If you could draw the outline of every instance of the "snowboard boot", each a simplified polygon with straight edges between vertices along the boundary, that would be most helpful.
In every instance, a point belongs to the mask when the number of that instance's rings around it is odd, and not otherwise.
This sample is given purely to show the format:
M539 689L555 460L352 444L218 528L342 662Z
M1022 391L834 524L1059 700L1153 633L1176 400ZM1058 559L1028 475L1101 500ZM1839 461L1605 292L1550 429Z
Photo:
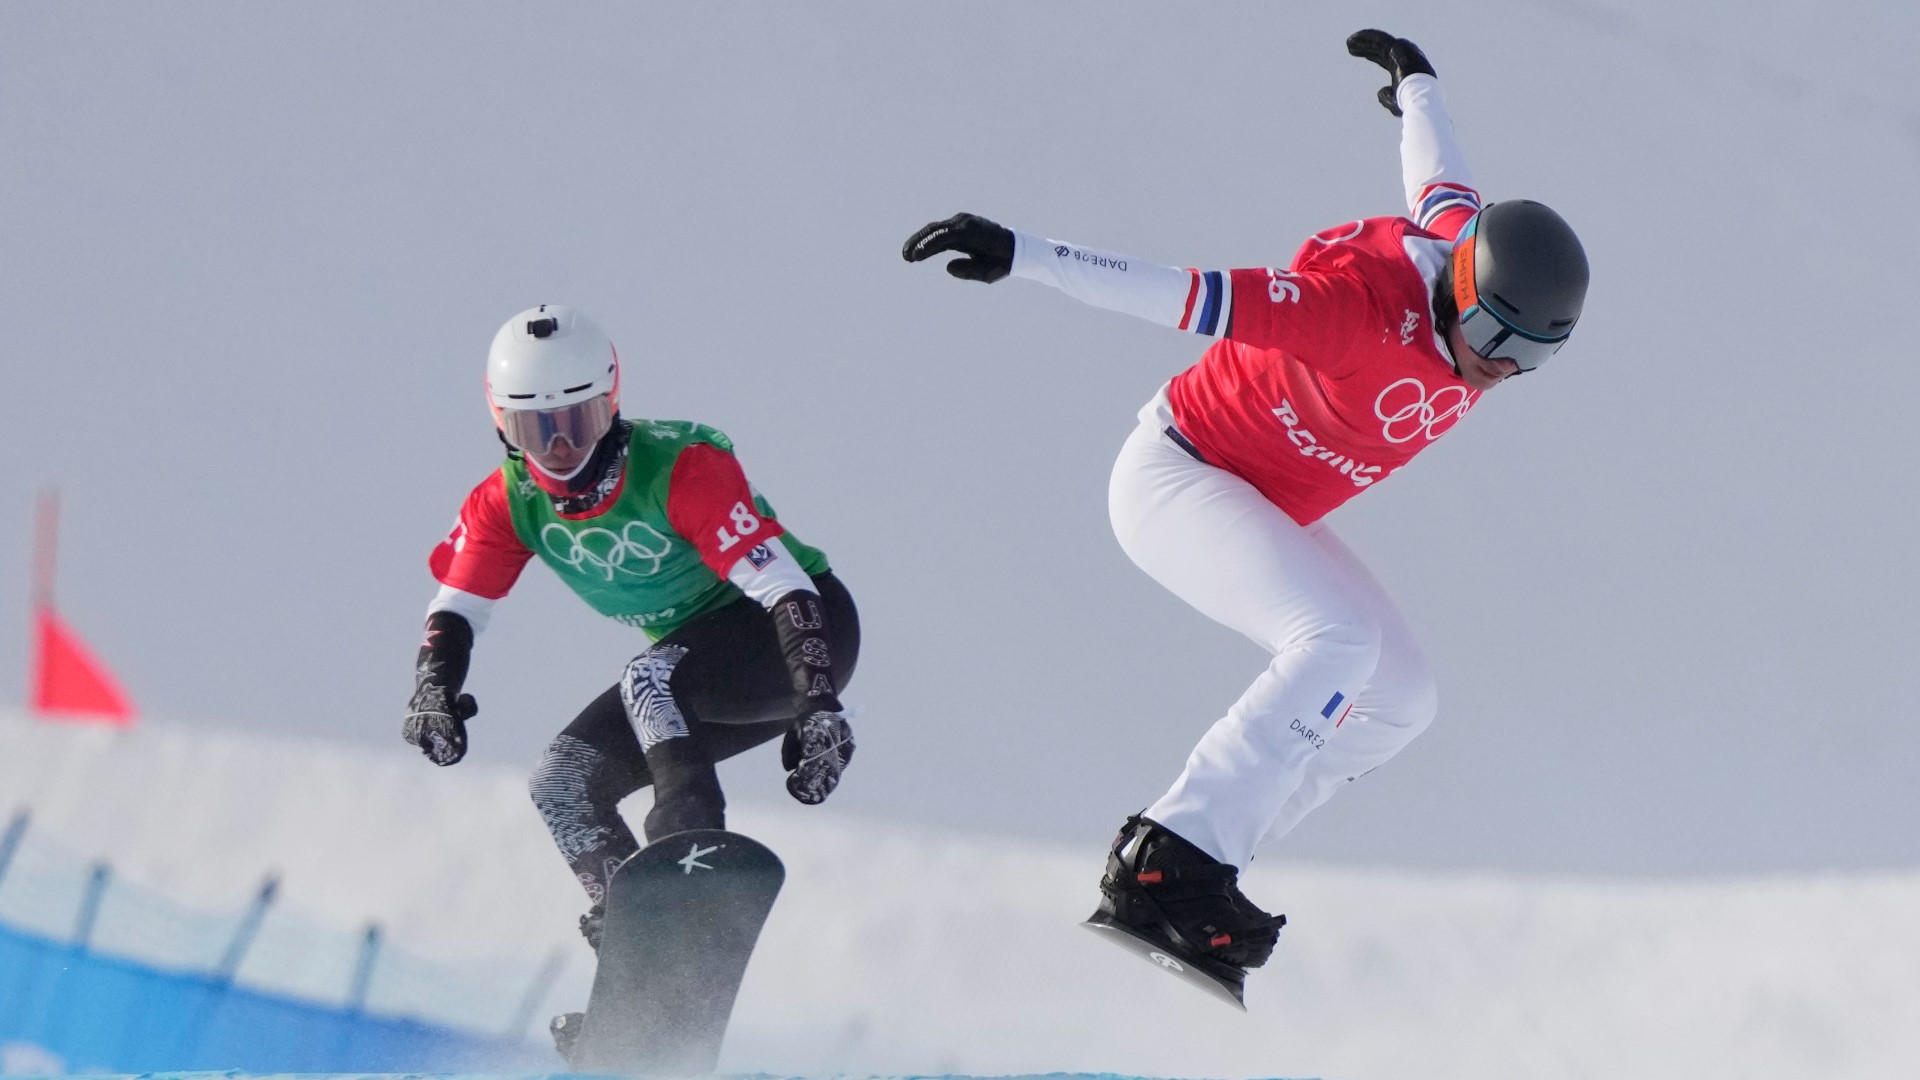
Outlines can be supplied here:
M556 1016L550 1021L549 1028L557 1050L565 1061L572 1067L573 1052L583 1027L584 1012L570 1012Z
M1141 815L1130 816L1114 843L1101 885L1103 897L1099 913L1149 938L1164 942L1175 952L1237 980L1248 970L1265 964L1273 952L1280 929L1287 923L1284 915L1269 915L1249 901L1237 887L1237 868L1219 862L1179 836Z
M682 736L664 740L645 750L644 757L652 778L654 804L644 820L644 830L648 843L678 832L696 829L725 829L725 800L712 759L702 743L694 736Z
M604 929L606 909L604 904L596 903L590 908L589 912L579 917L579 930L595 953L599 950Z

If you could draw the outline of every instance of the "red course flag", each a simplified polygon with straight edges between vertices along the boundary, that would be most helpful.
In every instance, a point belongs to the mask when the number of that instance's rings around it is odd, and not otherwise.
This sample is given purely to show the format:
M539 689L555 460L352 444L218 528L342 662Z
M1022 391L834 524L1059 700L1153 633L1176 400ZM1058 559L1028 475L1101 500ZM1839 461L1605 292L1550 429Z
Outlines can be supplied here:
M50 606L42 604L35 610L36 650L32 673L31 707L46 718L71 722L96 722L122 727L131 727L136 717L131 702L114 678Z

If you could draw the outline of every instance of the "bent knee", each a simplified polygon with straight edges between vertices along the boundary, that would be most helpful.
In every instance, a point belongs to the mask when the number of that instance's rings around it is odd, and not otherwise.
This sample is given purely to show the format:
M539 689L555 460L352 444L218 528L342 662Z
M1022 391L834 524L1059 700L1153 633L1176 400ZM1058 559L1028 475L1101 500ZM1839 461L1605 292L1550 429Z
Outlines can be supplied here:
M603 757L598 748L570 735L562 734L545 748L530 775L528 782L529 796L545 817L554 817L552 812L571 813L591 803L590 791L592 778Z
M1391 672L1385 679L1378 678L1366 689L1371 698L1368 719L1406 730L1409 739L1426 730L1437 716L1439 697L1436 683L1431 671L1423 665L1416 668Z
M1430 675L1424 681L1418 694L1412 698L1407 707L1408 715L1407 722L1416 735L1430 726L1437 717L1439 698L1437 686Z
M1378 620L1356 613L1344 618L1321 620L1309 626L1296 628L1273 651L1277 654L1289 651L1300 651L1338 661L1358 672L1363 680L1371 677L1382 657L1383 634Z

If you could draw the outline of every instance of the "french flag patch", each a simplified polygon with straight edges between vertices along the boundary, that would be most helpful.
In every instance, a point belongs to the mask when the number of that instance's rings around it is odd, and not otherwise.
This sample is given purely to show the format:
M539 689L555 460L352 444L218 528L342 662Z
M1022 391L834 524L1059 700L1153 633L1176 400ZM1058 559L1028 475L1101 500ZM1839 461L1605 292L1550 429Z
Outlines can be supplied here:
M1177 328L1208 336L1219 336L1227 328L1231 307L1231 279L1220 271L1201 272L1195 269L1189 269L1190 279L1189 293Z
M1442 213L1457 207L1464 207L1471 212L1480 210L1480 203L1477 193L1471 189L1444 184L1437 184L1428 187L1422 192L1416 208L1415 221L1423 228L1429 228Z
M1343 725L1352 708L1352 702L1346 700L1341 692L1336 692L1328 702L1321 712L1323 718L1333 718L1337 709L1339 712L1339 716L1334 725L1335 729Z

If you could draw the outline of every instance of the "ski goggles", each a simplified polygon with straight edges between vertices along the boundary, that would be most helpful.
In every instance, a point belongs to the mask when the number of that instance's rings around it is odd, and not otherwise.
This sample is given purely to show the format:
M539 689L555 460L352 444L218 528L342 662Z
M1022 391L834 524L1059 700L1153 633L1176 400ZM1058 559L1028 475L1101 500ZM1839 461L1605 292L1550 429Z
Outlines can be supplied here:
M546 452L556 440L563 440L576 450L589 449L612 428L613 407L610 395L602 394L558 408L533 410L505 409L500 412L501 430L509 443L522 451L536 454Z
M1511 360L1521 372L1536 370L1568 340L1572 330L1553 338L1543 337L1515 326L1484 301L1478 286L1475 265L1476 237L1480 218L1477 214L1461 232L1456 243L1453 260L1453 291L1457 313L1457 324L1468 347L1483 358Z

